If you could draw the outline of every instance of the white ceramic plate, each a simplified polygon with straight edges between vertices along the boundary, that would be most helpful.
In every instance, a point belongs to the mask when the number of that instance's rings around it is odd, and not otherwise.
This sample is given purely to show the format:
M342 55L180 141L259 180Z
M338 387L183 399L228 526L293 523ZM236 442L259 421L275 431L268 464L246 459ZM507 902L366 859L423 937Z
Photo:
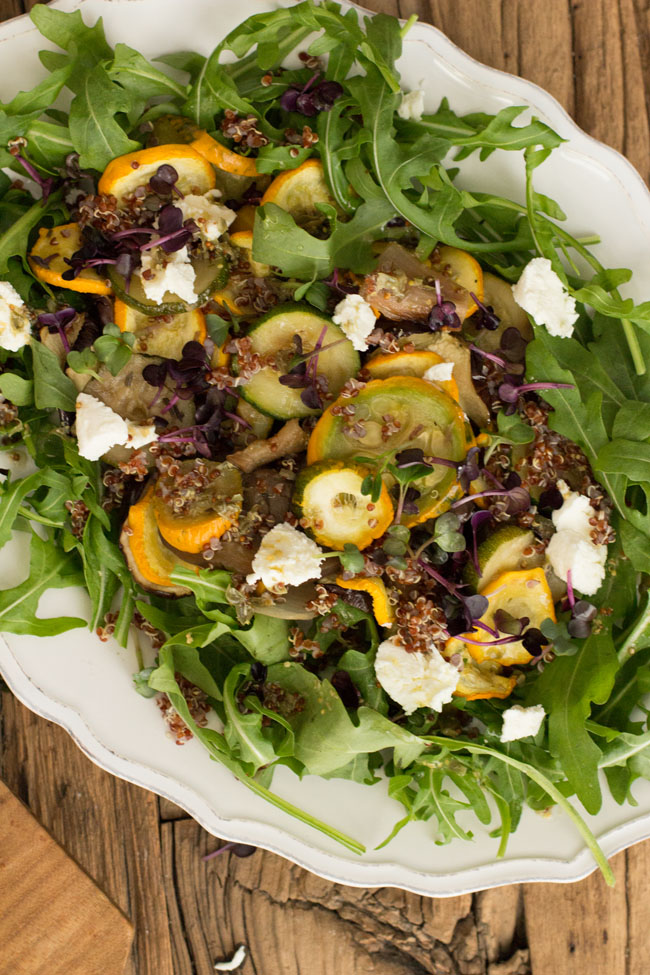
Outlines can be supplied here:
M411 824L386 849L372 850L387 834L403 808L388 798L382 784L372 787L308 777L300 782L286 770L280 770L273 785L280 794L365 843L369 852L360 858L259 800L209 757L195 740L181 749L166 737L157 706L133 692L130 675L136 668L134 652L101 642L88 632L76 630L51 639L11 636L0 642L0 671L16 695L31 709L65 727L89 757L114 774L174 800L213 834L270 849L325 877L346 884L371 887L389 885L440 897L518 881L575 881L594 870L594 862L574 829L557 810L546 820L527 810L504 859L496 861L497 842L479 827L475 842L436 846L431 824ZM405 89L424 83L430 110L446 95L456 112L494 111L511 104L526 104L568 140L536 174L536 188L556 199L569 215L568 227L577 234L600 232L599 257L609 266L634 268L635 278L627 293L639 300L647 298L650 287L650 197L640 176L622 156L580 131L554 99L533 84L476 63L433 27L419 24L409 33L401 65ZM123 40L150 56L189 48L207 54L226 32L251 13L280 6L267 0L81 0L58 0L52 5L63 10L81 9L88 23L103 15L110 42ZM45 45L27 18L20 18L0 26L1 98L7 101L19 87L30 88L43 74L36 52ZM639 805L619 807L609 798L590 825L608 856L650 835L650 782L641 782L634 788ZM465 163L462 177L465 185L522 198L523 164L520 154L495 153L482 165L475 156ZM0 587L16 584L26 576L25 537L18 534L2 552ZM85 593L66 590L64 611L60 591L45 594L39 615L84 615Z

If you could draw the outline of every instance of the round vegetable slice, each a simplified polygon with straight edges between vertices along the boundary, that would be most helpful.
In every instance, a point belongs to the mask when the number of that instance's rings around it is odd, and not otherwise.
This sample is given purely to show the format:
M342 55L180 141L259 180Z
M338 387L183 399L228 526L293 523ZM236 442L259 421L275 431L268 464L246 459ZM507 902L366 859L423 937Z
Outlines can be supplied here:
M62 278L63 273L72 270L64 258L70 258L82 245L81 230L80 225L74 222L48 229L42 228L29 256L30 267L37 278L45 283L78 292L100 295L107 295L111 293L111 282L104 275L100 275L94 268L83 269L76 277L70 280Z
M458 462L465 458L467 446L464 415L458 404L433 384L415 377L393 377L388 379L370 381L354 398L342 398L326 410L316 425L309 441L307 459L310 464L325 459L345 459L357 456L376 456L408 447L420 447L427 456ZM460 491L455 468L435 463L432 473L414 484L421 493L416 503L419 512L403 519L407 525L418 524L442 512Z
M487 661L483 663L477 663L471 656L463 645L456 645L457 641L449 640L443 652L443 656L448 659L457 655L461 657L463 667L460 673L460 679L453 694L468 700L491 699L504 699L512 693L516 684L516 678L512 676L504 676L501 671L501 665L494 661Z
M515 327L527 343L533 339L533 330L526 312L516 303L512 294L512 287L508 282L489 272L484 272L484 288L483 303L493 308L494 312L500 320L498 327L493 330L482 328L477 330L472 320L468 320L464 328L468 334L479 348L488 352L494 352L500 347L503 334L507 328Z
M353 464L346 464L341 461L324 461L302 469L296 480L293 497L293 506L302 526L321 544L336 550L342 550L346 544L354 544L361 550L385 533L393 519L394 509L387 488L383 484L380 496L376 502L372 502L370 495L361 492L361 487L369 469Z
M255 216L257 207L250 204L246 204L237 211L237 215L230 227L231 237L236 233L245 232L253 232Z
M187 595L191 591L184 587L173 584L170 578L171 573L176 566L180 565L184 568L198 569L171 553L161 540L154 512L154 486L150 484L139 501L129 509L129 513L120 536L120 544L128 566L136 582L146 590L164 595L175 596Z
M329 318L314 310L297 304L287 304L278 307L254 323L248 334L251 344L251 352L263 356L267 355L275 358L275 366L265 366L240 388L241 394L260 411L279 419L301 418L320 412L307 406L301 399L302 388L294 388L280 383L280 376L288 373L296 357L294 335L300 338L303 354L311 353L319 343L322 350L315 358L317 375L326 378L329 396L337 396L347 380L358 372L360 365L359 356L340 328L332 323ZM235 368L240 368L237 358ZM313 367L313 359L307 361Z
M217 168L234 175L249 177L256 177L258 172L254 158L245 156L229 149L211 136L205 131L199 129L196 136L190 143L191 147L199 153L210 163Z
M262 198L261 205L273 203L290 213L299 224L319 213L314 204L319 203L335 204L326 182L321 161L309 159L295 169L283 172L272 181Z
M438 269L467 291L472 293L482 302L484 294L483 271L477 260L467 252L451 246L443 245L434 252L432 263L434 270ZM479 309L475 302L467 311L465 317L469 316Z
M377 578L356 577L352 579L346 579L337 576L336 584L342 588L368 593L371 597L372 601L373 614L378 624L382 626L391 626L396 618L390 602L388 591L383 581Z
M150 355L160 356L164 358L181 359L183 346L191 340L203 343L207 335L205 317L198 309L173 315L155 316L145 315L121 300L116 298L114 305L114 320L121 332L132 332L136 336L134 351Z
M174 185L184 194L193 194L202 195L214 187L216 182L214 170L206 158L190 146L185 144L167 144L153 147L124 155L116 158L109 163L99 181L98 186L99 193L116 197L119 205L140 186L146 185L161 165L171 165L178 172L178 179Z
M435 352L426 350L421 351L389 353L380 352L373 355L365 364L364 369L372 379L383 379L395 376L411 376L422 378L428 369L446 361ZM435 381L435 384L457 402L459 401L459 393L457 384L453 376L450 380Z
M493 630L498 630L497 611L503 611L516 619L528 617L530 627L538 627L546 619L556 620L554 603L543 568L503 572L481 591L488 600L488 608L481 618L481 622ZM453 639L467 648L472 657L479 663L495 661L504 666L510 666L528 663L532 658L531 654L526 650L521 640L514 639L505 643L495 643L495 636L482 628L471 632L472 643L465 643L462 635Z
M179 514L172 503L167 503L163 495L165 483L164 477L158 481L154 502L154 513L159 532L167 544L180 551L193 554L202 552L213 538L219 539L237 520L242 506L242 482L240 473L232 464L203 461L200 464L209 480L203 488L193 488L194 496ZM194 461L184 461L179 465L181 474L192 474L197 466Z
M249 264L253 274L257 277L268 277L271 273L271 268L269 265L252 260L253 234L253 230L244 230L236 232L230 234L230 243L240 249L242 258Z
M533 533L516 525L505 525L490 534L477 548L478 565L481 571L479 576L473 563L468 563L464 572L464 580L480 592L485 590L495 578L506 572L523 568L526 561L526 552L530 556L530 550L534 541Z
M114 267L110 267L109 274L115 294L125 303L144 315L155 316L183 313L192 308L199 307L207 301L213 292L218 291L224 287L228 279L228 269L225 259L218 255L214 257L202 255L191 260L195 270L194 289L197 295L196 301L192 303L186 302L171 292L166 292L161 303L157 303L146 297L139 274L133 274L128 285L124 277L117 272Z

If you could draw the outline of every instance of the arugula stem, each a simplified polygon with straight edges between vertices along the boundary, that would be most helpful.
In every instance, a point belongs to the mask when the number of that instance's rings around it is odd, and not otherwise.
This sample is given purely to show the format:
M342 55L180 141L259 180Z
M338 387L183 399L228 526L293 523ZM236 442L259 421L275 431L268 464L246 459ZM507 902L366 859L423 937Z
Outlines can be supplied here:
M450 750L466 750L471 753L487 755L515 768L539 785L565 812L572 820L594 858L608 886L614 886L615 882L614 876L611 868L595 837L585 821L574 807L551 781L542 773L533 766L517 760L493 748L476 744L472 742L461 741L435 736L423 736L423 739Z
M638 650L650 645L650 597L646 592L645 603L639 615L623 635L617 650L618 658L621 664L623 663Z
M38 514L32 510L22 505L18 509L17 514L28 520L33 521L48 527L57 528L63 527L63 523L52 520Z
M408 33L418 20L418 14L412 14L400 29L400 34L403 40Z

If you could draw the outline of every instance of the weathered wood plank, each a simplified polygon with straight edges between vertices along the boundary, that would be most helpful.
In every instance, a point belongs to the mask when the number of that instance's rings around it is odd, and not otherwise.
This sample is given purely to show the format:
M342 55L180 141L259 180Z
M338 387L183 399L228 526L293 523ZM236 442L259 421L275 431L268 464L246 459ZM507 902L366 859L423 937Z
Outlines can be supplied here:
M110 776L88 760L63 730L31 713L6 692L2 700L2 733L0 737L0 774L12 791L26 802L38 820L133 922L135 930L134 950L126 975L174 975L163 883L157 799L154 795Z
M612 859L611 863L616 879L616 888L608 888L598 872L579 883L562 886L551 884L524 884L524 900L527 936L530 949L532 969L535 975L584 975L611 975L626 972L628 908L626 886L626 857L624 853ZM648 937L646 924L645 943L647 952ZM640 913L640 901L633 908Z

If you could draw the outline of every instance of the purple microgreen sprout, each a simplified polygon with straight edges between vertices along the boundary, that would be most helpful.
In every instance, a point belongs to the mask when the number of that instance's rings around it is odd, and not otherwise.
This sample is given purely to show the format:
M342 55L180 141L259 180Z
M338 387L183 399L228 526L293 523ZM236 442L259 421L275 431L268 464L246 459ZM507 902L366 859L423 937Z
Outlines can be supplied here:
M289 87L283 94L280 100L281 107L287 112L296 111L307 117L313 117L324 111L330 111L334 103L343 93L343 87L337 82L324 80L312 88L315 82L320 76L322 72L316 72L307 82L303 88Z
M479 356L493 362L503 368L507 368L507 364L504 359L492 353L487 352L479 348L473 343L470 346L470 350Z
M566 581L567 585L567 597L570 609L573 610L576 602L573 588L572 583L572 576L571 569L567 569L567 577Z
M436 331L444 327L454 331L461 327L461 321L456 311L456 305L451 301L443 301L439 300L437 304L433 306L429 314L427 321L428 326L432 331ZM439 291L439 283L436 279L438 299L442 297Z
M236 856L242 858L247 857L256 852L257 847L245 844L229 842L201 858L203 862L207 862L217 856L227 852L231 852Z
M40 327L47 327L49 332L53 333L58 332L65 351L66 355L70 352L70 346L65 331L65 327L73 320L76 315L75 309L71 307L66 307L54 313L43 313L38 316L37 323Z
M527 392L548 389L571 389L575 388L574 384L562 383L547 383L537 382L518 385L511 381L505 381L498 387L498 395L500 400L505 403L511 404L515 404L520 396Z
M171 195L175 192L179 198L183 198L183 194L176 184L179 177L177 170L172 166L168 164L164 164L159 166L155 174L149 179L149 184L154 193L160 196Z
M469 502L473 502L486 497L499 496L508 498L508 512L511 514L527 510L530 506L530 496L527 490L519 485L508 490L492 490L480 492L462 498L454 502L451 506L453 510Z
M34 182L40 187L42 194L42 203L46 202L54 187L54 181L52 177L43 178L34 165L22 155L20 150L26 146L26 140L22 138L10 141L8 145L8 150L13 157L23 168Z
M479 311L473 315L473 320L479 328L484 328L490 331L496 330L499 326L501 320L495 313L492 306L486 306L474 293L470 291L470 296L478 307Z
M585 600L577 600L572 607L572 617L566 626L570 636L579 639L587 638L590 635L592 627L592 623L597 614L597 608L592 604Z
M181 210L172 204L168 204L160 212L158 219L158 231L160 236L141 245L139 250L144 251L160 246L166 254L179 250L187 244L198 230L196 223L192 220L183 221L183 215Z

